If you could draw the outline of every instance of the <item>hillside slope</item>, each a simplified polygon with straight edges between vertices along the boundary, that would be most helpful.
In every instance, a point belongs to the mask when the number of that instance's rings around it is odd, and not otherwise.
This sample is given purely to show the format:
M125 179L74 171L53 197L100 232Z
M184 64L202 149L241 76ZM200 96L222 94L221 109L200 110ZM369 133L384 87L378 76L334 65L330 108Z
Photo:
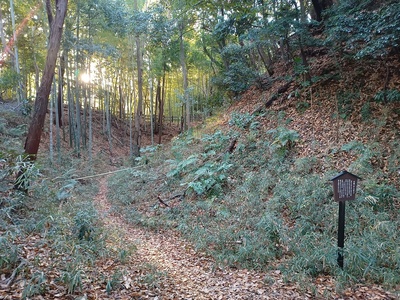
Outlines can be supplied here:
M178 230L200 250L212 256L218 264L235 268L247 268L265 270L279 270L287 281L319 298L336 298L338 293L347 299L367 298L390 299L396 297L366 292L376 284L389 291L400 291L398 274L400 254L398 247L400 220L399 216L400 106L399 89L400 85L399 62L396 56L386 62L342 60L338 61L326 54L312 59L312 83L304 82L301 76L296 77L291 66L278 65L273 78L265 78L234 101L225 112L210 119L205 126L178 137L160 151L143 153L149 164L127 174L116 174L110 181L110 191L122 186L126 189L118 194L110 192L108 197L113 204L130 222L152 229ZM345 270L337 268L337 205L334 201L330 179L344 169L361 177L356 200L348 203L346 215ZM326 290L317 287L322 282L326 283ZM382 92L387 89L386 100Z
M65 140L62 160L48 166L49 131L45 132L38 165L41 169L26 197L10 189L15 169L11 158L21 151L26 125L20 125L9 111L2 112L0 131L2 144L1 175L10 181L1 184L0 221L0 296L36 299L45 297L98 299L159 298L190 296L207 299L228 296L232 298L267 299L397 299L400 291L399 264L400 218L399 214L400 108L398 94L400 85L399 62L397 58L384 62L336 60L326 54L312 59L312 85L293 75L292 65L276 66L274 77L261 80L238 99L222 114L209 119L206 124L177 137L164 146L144 148L134 167L128 157L129 149L125 126L114 122L112 152L102 129L101 115L96 115L94 161L90 164L74 156ZM355 200L346 205L345 265L343 270L337 266L337 209L329 180L344 168L362 177ZM387 88L386 100L381 92Z
M298 146L298 153L300 157L314 156L320 159L331 157L337 170L347 169L356 158L340 150L345 144L357 141L361 143L376 143L382 151L381 156L376 158L373 162L374 167L381 169L390 182L399 186L400 179L398 169L400 165L398 157L392 161L388 161L400 139L400 63L398 57L392 57L385 61L374 61L368 60L354 61L343 59L339 61L334 57L324 55L312 58L310 66L313 83L305 82L300 78L293 78L293 66L281 65L277 67L273 78L265 78L259 86L254 86L229 108L229 113L236 112L258 115L271 111L280 112L283 118L290 120L286 125L300 133L301 142ZM268 118L268 112L266 117L262 116L258 117L265 130L277 127L279 124ZM389 92L385 102L382 94L385 89ZM389 98L391 92L394 98Z

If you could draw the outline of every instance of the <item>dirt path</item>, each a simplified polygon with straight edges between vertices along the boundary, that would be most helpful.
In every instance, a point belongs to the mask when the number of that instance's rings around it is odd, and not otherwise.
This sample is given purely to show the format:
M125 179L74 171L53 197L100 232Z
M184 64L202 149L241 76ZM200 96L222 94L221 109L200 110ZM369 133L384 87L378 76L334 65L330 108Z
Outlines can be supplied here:
M106 225L117 229L123 240L136 246L134 257L134 263L139 265L148 264L156 267L160 275L159 281L152 291L142 291L141 297L159 299L307 299L307 297L296 292L293 287L285 286L278 270L268 275L269 281L275 281L269 285L265 283L266 274L246 270L226 269L215 268L215 264L213 260L201 253L196 252L190 244L172 232L155 233L142 228L133 226L124 221L122 217L112 212L106 197L107 191L106 178L101 178L100 183L100 189L96 201L99 210L102 214Z
M374 299L395 299L388 296L385 292L378 288L374 290L369 288L363 292L358 291L356 296L338 297L334 291L333 281L323 282L318 286L317 296L298 292L299 287L285 283L279 271L274 269L268 273L259 273L254 271L225 268L216 268L213 260L201 253L196 252L190 244L173 232L156 233L127 223L122 217L112 212L106 197L107 191L107 180L103 177L100 181L100 189L96 199L97 206L107 227L112 229L119 233L119 237L126 244L134 245L137 249L128 263L131 275L125 278L125 287L113 294L113 299L263 299L373 299L368 296L374 296ZM143 274L143 266L148 266L156 267L153 271L147 269L148 274ZM152 282L143 285L143 278L148 279L153 275ZM137 280L140 275L142 280Z

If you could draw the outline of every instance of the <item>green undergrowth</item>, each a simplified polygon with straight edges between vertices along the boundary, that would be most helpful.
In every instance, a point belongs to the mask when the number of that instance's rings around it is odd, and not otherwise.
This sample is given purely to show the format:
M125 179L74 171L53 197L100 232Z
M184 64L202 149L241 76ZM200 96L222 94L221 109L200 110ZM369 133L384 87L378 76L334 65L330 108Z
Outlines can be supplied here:
M279 114L270 114L267 118L275 118L279 127L266 131L262 130L259 122L264 116L241 115L236 113L231 116L228 129L205 134L185 134L175 139L170 146L145 152L146 164L140 162L131 171L114 175L109 182L109 196L115 208L124 213L127 219L133 223L157 230L176 229L192 241L197 248L206 251L214 257L217 263L234 267L266 270L279 268L288 280L309 282L312 278L322 275L336 275L338 289L360 282L377 283L393 289L399 282L400 254L398 245L400 221L398 207L400 195L398 189L385 179L397 172L395 164L400 159L400 149L392 142L389 160L390 167L385 173L375 166L381 150L377 145L352 142L332 151L351 154L357 157L347 170L365 179L360 182L356 200L347 202L346 214L345 269L337 268L337 237L338 203L334 202L330 179L340 172L331 166L329 157L297 157L297 144L301 142L301 135L290 127L290 120L285 119Z
M66 157L61 160L62 164L51 165L46 158L39 158L34 164L23 159L21 155L21 136L12 135L11 127L0 128L0 139L9 141L0 146L0 174L1 178L0 203L0 270L6 280L14 275L22 291L21 299L31 299L40 295L47 297L54 292L54 286L62 287L58 293L64 292L72 297L82 294L85 283L100 278L93 278L92 269L97 269L96 265L99 261L118 257L118 261L122 263L132 250L125 245L109 248L106 242L111 234L104 229L98 210L92 202L98 191L96 179L78 179L78 177L95 173L96 168L100 167L101 161L94 160L90 167L74 157L72 153L62 153ZM22 169L27 170L22 185L28 191L22 192L12 189L17 172ZM97 276L103 276L97 270Z

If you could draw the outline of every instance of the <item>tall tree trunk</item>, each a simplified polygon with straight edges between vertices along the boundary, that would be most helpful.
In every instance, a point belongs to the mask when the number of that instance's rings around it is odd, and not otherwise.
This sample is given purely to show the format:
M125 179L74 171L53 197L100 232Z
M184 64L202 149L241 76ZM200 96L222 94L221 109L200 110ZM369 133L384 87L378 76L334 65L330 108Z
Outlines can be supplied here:
M83 104L83 116L82 135L82 145L86 150L87 148L87 129L88 127L87 122L88 108L87 110L88 103L87 94L88 84L87 82L83 82L82 84L83 96L84 99Z
M54 160L54 151L53 132L53 121L54 105L55 91L54 78L53 81L53 93L51 94L50 105L49 127L49 154L50 164L53 164Z
M180 38L180 61L182 70L183 82L184 98L186 106L186 117L184 120L184 124L185 130L189 129L190 127L190 121L191 105L188 93L188 74L186 62L186 57L185 52L183 35L184 29L184 22L185 21L181 20L180 25L180 34L179 32Z
M129 97L128 104L129 122L129 140L130 156L132 159L133 155L133 128L132 124L133 108L133 92L131 92Z
M153 75L151 72L150 83L150 118L151 136L151 144L153 147L154 143L154 118L153 120L154 114L154 104L153 106L154 98L154 87L153 89L154 82Z
M160 124L159 133L158 144L161 144L162 140L163 123L164 113L165 94L165 88L166 70L166 65L165 63L163 69L163 73L162 84L160 94L160 114L159 112L160 120Z
M272 62L268 55L269 54L266 54L264 49L261 45L257 45L257 49L261 59L267 72L269 76L272 76L274 72L272 66ZM267 51L269 51L268 48Z
M171 93L171 86L172 88L171 79L171 74L168 74L168 81L167 79L168 85L167 83L168 89L168 97L166 95L166 98L168 98L168 110L168 114L170 118L170 125L172 125L174 121L173 110L172 112Z
M48 105L49 97L53 80L58 51L59 51L63 28L63 25L67 9L68 0L60 0L56 1L56 13L54 21L53 17L50 0L46 0L46 8L48 16L50 31L49 43L48 48L45 67L39 89L37 92L32 120L30 124L25 144L25 154L29 160L35 160L37 156L38 151ZM26 190L29 183L27 178L25 176L25 170L20 170L17 178L15 188L22 190Z
M63 110L63 86L65 70L65 51L60 57L59 77L58 93L57 102L57 115L56 117L58 121L59 127L63 126L62 114Z
M5 55L7 44L4 33L3 20L2 11L0 6L0 35L2 46L2 51L4 55Z
M312 4L314 9L314 13L316 14L312 14L313 18L317 21L319 22L323 21L323 11L327 9L333 5L333 0L312 0Z
M134 76L132 75L130 81L131 79L130 85L131 89L130 96L130 138L129 136L130 142L129 141L130 151L130 158L132 159L134 156L134 140L133 142L134 136L134 130L133 125L134 119L133 121L135 110L136 100L137 98L135 86L134 82L135 82ZM134 52L134 51L135 50L131 51Z
M14 67L18 75L18 85L16 89L18 102L22 101L22 85L20 75L19 58L18 54L17 39L15 23L15 18L14 5L13 0L10 0L10 6L12 25L13 31L13 35L14 55Z
M81 125L81 107L79 93L80 88L79 86L78 77L76 74L75 87L75 114L76 112L75 119L75 150L78 157L80 157L81 143L82 130Z
M118 84L119 96L119 119L122 121L124 117L123 111L124 109L123 102L124 102L122 86L121 83L122 79L120 76L119 86Z
M37 62L37 57L35 49L32 54L34 63L35 75L35 91L38 91L40 84L40 73L39 68ZM32 37L34 40L34 28L32 28Z
M303 25L306 21L306 5L305 0L301 0L299 1L300 7L300 14L301 18L300 16L301 23L303 23Z
M136 37L136 46L137 64L138 86L138 100L136 109L135 114L134 122L135 124L133 146L133 155L137 157L141 156L140 155L141 139L141 127L140 129L142 113L143 99L143 89L142 66L142 59L141 42L139 34ZM134 2L134 8L137 12L138 8L138 1L136 0Z
M110 161L113 155L112 142L111 122L111 108L110 104L111 100L110 93L108 90L106 93L105 107L106 106L106 124L107 130L106 128L108 139L109 145Z
M79 55L77 47L78 47L80 36L80 12L79 1L77 1L77 27L75 53L75 114L76 112L75 121L76 121L75 128L75 150L78 157L80 157L81 139L82 133L81 124L81 108L79 90L80 92L79 75Z
M59 93L55 102L55 107L56 115L55 119L56 127L56 145L58 161L59 163L61 160L61 148L60 129L60 120L58 114L59 109L59 105L60 105L58 101ZM58 85L62 84L62 78L60 81L60 75L61 71L59 67L58 73L59 77ZM56 80L54 80L54 85L56 88ZM55 90L54 93L55 96L57 94ZM62 96L61 98L61 103L62 101Z
M71 89L71 79L73 75L72 72L71 68L68 61L68 55L66 55L65 58L66 59L67 71L68 76L66 76L67 84L67 88L68 108L68 113L69 133L69 141L70 147L74 147L75 135L75 130L74 123L75 125L74 114L74 104L73 95Z
M302 64L304 69L303 78L304 76L303 81L310 81L311 79L311 77L309 69L309 65L308 63L306 54L304 50L303 43L303 38L302 34L299 34L298 37L300 51L302 62ZM301 21L303 20L301 7L299 11L299 9L296 3L295 4L296 14L296 18L299 23L303 26L305 26L305 24Z
M49 22L50 32L49 43L45 67L39 89L37 93L34 107L34 111L25 144L25 152L31 160L37 159L36 158L38 151L48 105L50 91L53 80L56 62L61 40L63 28L63 25L67 9L68 0L58 0L56 6L56 13L54 21L53 19L53 15L51 11L51 5L50 0L46 0L46 5Z
M162 99L161 96L161 80L160 77L157 81L156 96L156 102L158 103L158 107L159 111L157 120L156 121L157 126L156 129L157 129L156 132L159 136L160 132L161 130L162 132L161 123L162 119L160 118L162 117L161 104Z
M159 114L159 100L160 96L159 92L160 78L158 77L156 81L157 81L156 91L155 104L154 121L154 132L157 134L159 131L159 124L158 117L157 117Z
M93 119L92 106L93 105L92 100L92 85L89 84L88 93L88 98L89 120L89 132L88 149L88 153L89 161L91 164L92 160L92 156L93 142L93 130L92 123ZM90 68L90 62L89 64L89 70Z

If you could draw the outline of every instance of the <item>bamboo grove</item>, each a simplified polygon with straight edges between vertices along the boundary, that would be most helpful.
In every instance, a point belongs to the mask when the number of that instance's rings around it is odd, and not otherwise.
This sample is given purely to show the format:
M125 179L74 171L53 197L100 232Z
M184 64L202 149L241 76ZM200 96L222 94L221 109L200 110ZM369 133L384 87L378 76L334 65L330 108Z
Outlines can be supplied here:
M397 16L399 5L396 1L358 1L304 0L209 1L185 0L150 1L140 0L69 0L67 13L51 91L49 109L56 133L56 149L60 149L60 139L67 141L79 157L84 151L91 159L93 142L92 122L101 122L104 134L108 137L110 150L112 150L112 123L120 120L129 139L131 157L140 155L141 128L148 125L152 130L152 143L162 143L162 122L173 122L183 131L189 129L193 121L202 119L227 100L232 100L262 76L273 76L275 61L282 60L305 80L312 80L308 64L307 47L324 47L338 56L348 54L358 57L369 55L382 57L400 42L396 31L400 26ZM22 105L31 106L39 87L48 48L49 28L45 4L40 0L8 0L0 3L0 34L2 43L0 61L0 101L16 98ZM93 111L102 112L102 120L93 120ZM378 25L385 30L383 34L373 29Z

